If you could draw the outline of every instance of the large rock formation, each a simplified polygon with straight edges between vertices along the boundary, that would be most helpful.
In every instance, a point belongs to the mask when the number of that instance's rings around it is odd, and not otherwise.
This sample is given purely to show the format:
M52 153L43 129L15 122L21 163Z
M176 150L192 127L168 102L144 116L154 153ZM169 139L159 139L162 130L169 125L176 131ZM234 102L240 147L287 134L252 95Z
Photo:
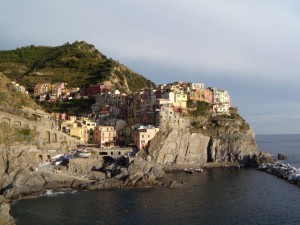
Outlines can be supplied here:
M49 189L53 191L77 189L95 189L121 187L141 187L145 185L157 185L156 178L161 177L163 173L162 168L140 158L128 159L125 164L120 162L120 160L116 160L108 167L103 165L103 158L98 154L94 154L89 158L84 158L70 159L69 164L65 166L59 165L52 165L39 167L40 159L40 150L32 149L28 146L23 146L23 148L5 151L0 152L0 195L2 195L7 199L17 199L25 197L29 195L40 195L44 193Z
M201 129L193 129L189 117L181 118L184 122L181 121L177 126L173 124L171 129L166 129L160 132L150 143L149 151L152 161L162 164L198 164L202 165L213 162L216 163L237 162L245 164L250 160L253 155L259 153L255 140L255 136L251 128L241 129L241 122L238 120L224 120L218 121L218 128L209 130L207 128ZM181 126L185 123L185 127Z
M102 156L93 151L90 158L79 158L71 159L67 165L56 165L38 166L41 162L41 157L45 153L34 146L19 143L18 146L14 146L7 149L0 145L0 224L14 224L14 220L9 214L10 207L9 200L23 198L29 196L39 196L49 192L75 190L89 190L113 188L155 186L161 184L155 179L163 175L163 168L140 158L129 159L125 161L119 160L112 160L112 164L104 166Z
M7 225L14 225L15 223L13 218L9 215L10 207L10 206L6 201L4 197L0 195L0 224Z

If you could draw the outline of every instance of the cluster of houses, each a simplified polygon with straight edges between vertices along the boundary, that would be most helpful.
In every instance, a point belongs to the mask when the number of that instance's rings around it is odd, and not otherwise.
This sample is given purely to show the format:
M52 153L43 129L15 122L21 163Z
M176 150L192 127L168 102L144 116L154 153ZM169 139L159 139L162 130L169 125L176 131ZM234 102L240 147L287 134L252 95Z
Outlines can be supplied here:
M92 107L92 115L84 117L69 116L65 114L53 114L56 120L60 122L58 127L64 132L79 139L83 143L97 144L101 147L135 145L139 150L147 148L149 142L159 130L164 130L167 126L179 124L182 116L188 112L188 101L202 101L212 104L212 114L223 114L229 112L230 104L230 97L227 91L216 88L205 88L203 83L185 83L180 81L175 83L159 85L154 89L141 90L137 92L129 94L122 93L117 90L113 91L108 87L103 85L100 93L95 94L95 103Z
M112 89L112 85L109 81L102 84L100 84L90 85L90 86L84 89L80 89L79 87L75 88L68 88L68 84L64 82L50 83L39 83L35 85L34 90L33 96L39 101L43 101L56 102L60 100L64 100L66 99L70 100L74 98L77 99L83 97L93 97L98 94L104 92L109 91Z
M57 128L73 137L76 137L81 143L88 144L94 144L99 147L132 146L136 146L138 150L145 148L147 144L155 135L160 129L152 125L143 126L139 123L133 125L129 125L125 120L119 119L110 119L106 121L99 121L99 119L95 119L87 117L67 116L64 114L57 114L53 113L53 117L60 122Z
M33 96L39 101L45 101L47 100L51 102L55 102L64 99L80 98L80 89L79 87L75 88L69 88L67 87L67 83L63 82L59 82L57 83L39 83L35 85L34 90Z
M186 83L179 81L174 83L158 85L155 89L143 89L134 93L126 94L114 89L110 82L94 85L82 90L78 88L68 88L66 83L62 82L56 83L39 83L34 88L34 97L40 101L48 100L52 102L67 98L70 99L84 97L95 97L95 102L91 108L92 113L88 115L74 116L70 116L65 113L60 114L54 113L51 115L56 122L56 128L78 139L80 143L96 145L100 147L131 146L136 146L138 150L146 149L151 139L153 139L158 131L163 131L173 126L176 127L183 122L183 115L188 114L188 101L200 101L210 103L212 107L211 113L215 115L220 114L227 114L231 106L229 93L225 90L217 88L205 88L204 83ZM16 82L12 82L13 86L19 91L28 94L25 87Z
M23 94L27 94L28 95L29 94L25 87L24 86L19 84L19 83L15 81L11 81L11 83L17 91L23 93Z

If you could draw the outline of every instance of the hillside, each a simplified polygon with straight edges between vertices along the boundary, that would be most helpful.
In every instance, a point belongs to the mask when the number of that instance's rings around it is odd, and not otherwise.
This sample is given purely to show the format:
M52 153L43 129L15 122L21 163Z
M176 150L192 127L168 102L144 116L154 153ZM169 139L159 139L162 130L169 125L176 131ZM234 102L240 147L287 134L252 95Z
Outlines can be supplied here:
M85 88L92 84L100 83L104 81L111 81L117 89L128 93L143 88L153 87L154 83L117 62L107 57L100 52L92 45L82 41L80 42L77 41L71 44L67 43L61 46L56 47L36 46L31 45L26 47L18 48L16 50L0 51L0 72L4 73L10 80L16 80L30 90L39 82L67 82L70 87L76 87Z
M27 95L24 94L17 91L8 78L0 72L0 111L3 111L8 112L14 114L18 114L23 107L23 106L28 107L35 109L39 108L35 102Z

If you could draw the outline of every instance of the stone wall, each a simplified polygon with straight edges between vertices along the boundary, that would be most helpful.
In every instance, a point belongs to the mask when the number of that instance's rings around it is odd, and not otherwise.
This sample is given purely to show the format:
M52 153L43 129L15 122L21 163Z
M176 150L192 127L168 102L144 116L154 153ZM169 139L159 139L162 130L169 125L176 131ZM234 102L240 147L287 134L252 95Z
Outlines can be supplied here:
M158 112L157 117L157 126L161 128L159 129L162 131L166 131L171 129L175 129L184 130L188 129L190 122L189 118L188 117L184 117L180 114L182 113L166 110L162 110Z
M17 127L27 127L33 130L37 131L38 135L39 145L42 149L61 149L66 150L71 148L75 148L79 141L71 136L55 129L54 121L45 119L31 120L27 119L21 116L14 115L3 112L0 112L0 123L5 122L12 126Z

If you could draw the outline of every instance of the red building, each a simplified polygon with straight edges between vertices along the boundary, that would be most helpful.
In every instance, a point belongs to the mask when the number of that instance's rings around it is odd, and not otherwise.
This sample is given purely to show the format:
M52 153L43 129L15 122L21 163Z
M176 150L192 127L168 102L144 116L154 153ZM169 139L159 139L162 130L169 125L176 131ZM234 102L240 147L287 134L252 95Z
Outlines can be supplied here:
M101 93L105 91L108 91L106 86L102 84L95 84L97 85L92 85L85 89L81 91L80 95L83 96L95 96L97 94Z

